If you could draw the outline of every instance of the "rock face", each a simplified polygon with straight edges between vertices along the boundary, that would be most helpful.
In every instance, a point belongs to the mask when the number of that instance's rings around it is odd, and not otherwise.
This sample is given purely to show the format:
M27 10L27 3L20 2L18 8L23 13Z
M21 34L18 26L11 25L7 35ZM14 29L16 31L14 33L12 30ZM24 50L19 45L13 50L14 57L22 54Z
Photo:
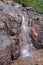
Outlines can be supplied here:
M38 29L39 37L38 36L39 45L40 49L42 47L43 49L43 23L42 21L39 25Z
M33 8L27 7L22 7L22 5L15 3L9 3L9 0L6 4L6 2L0 2L0 65L9 65L10 61L14 59L16 59L20 56L21 46L21 41L20 43L21 39L22 35L21 36L22 32L21 33L22 29L21 31L22 23L22 17L23 15L26 19L27 24L28 22L28 29L31 28L32 28L33 24L38 22L35 22L39 20L38 19L40 15L41 14L36 13L35 10L31 9ZM37 44L39 44L38 42ZM39 26L39 28L40 28L40 27ZM38 30L39 30L39 29L38 28ZM39 34L39 33L38 32L38 34ZM43 33L42 32L42 34L43 34ZM40 38L40 35L39 36ZM22 39L22 41L23 41L23 40ZM43 43L43 40L42 41ZM34 45L34 44L33 43L33 45ZM43 46L43 45L42 44L42 46ZM38 45L38 47L39 47L39 46ZM4 59L4 60L3 61L3 59Z
M6 37L8 36L4 35L2 36L0 33L0 64L3 65L8 65L11 61L11 57L10 44L10 40Z
M6 11L6 8L5 9L2 9L0 7L1 11L0 12L1 15L0 15L0 35L1 37L0 37L0 65L9 65L10 62L11 62L11 60L16 59L20 56L20 50L21 48L20 48L20 39L19 39L20 29L21 29L21 18L17 16L19 16L16 11L15 12L11 12L11 10L10 10L12 8L12 5L9 5L9 6L6 4L4 5L4 3L2 3L2 8L5 7L5 5L6 5L6 7L8 7L7 11L8 10L8 12ZM10 10L10 13L9 10ZM0 5L1 6L1 4ZM15 6L14 7L15 8ZM9 12L9 14L8 13ZM4 5L4 6L3 5ZM12 14L11 13L12 13ZM13 15L13 16L12 16Z
M37 36L37 37L32 36L34 37L32 37L33 44L36 48L40 49L43 48L43 22L42 21L38 23L38 26L35 31L36 31L38 35ZM34 33L35 33L35 32L34 31Z

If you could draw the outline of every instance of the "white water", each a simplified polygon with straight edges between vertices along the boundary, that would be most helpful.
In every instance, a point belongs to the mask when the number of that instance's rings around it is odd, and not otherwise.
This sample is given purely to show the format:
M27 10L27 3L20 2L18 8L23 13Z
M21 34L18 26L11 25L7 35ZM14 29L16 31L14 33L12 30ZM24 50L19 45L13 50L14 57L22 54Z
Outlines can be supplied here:
M22 32L21 30L22 34L21 33L23 41L22 44L21 48L22 46L21 50L21 53L23 57L30 57L31 56L30 49L30 40L28 30L29 29L28 26L27 18L25 17L24 16L20 10L19 13L22 18ZM11 13L6 13L15 18L15 15L14 14L10 12ZM5 10L4 12L6 12Z
M28 57L29 56L30 57L31 56L30 51L30 47L29 38L28 27L28 23L25 17L23 15L22 18L22 40L23 38L22 46L22 50L21 50L23 58L24 57Z

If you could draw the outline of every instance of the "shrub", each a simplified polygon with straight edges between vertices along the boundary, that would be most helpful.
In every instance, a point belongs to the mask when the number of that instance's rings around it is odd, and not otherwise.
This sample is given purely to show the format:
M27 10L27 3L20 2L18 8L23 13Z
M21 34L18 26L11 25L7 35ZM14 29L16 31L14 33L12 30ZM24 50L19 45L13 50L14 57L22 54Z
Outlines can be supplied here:
M30 6L34 8L37 12L43 13L43 0L14 0L12 1L20 3L26 6Z

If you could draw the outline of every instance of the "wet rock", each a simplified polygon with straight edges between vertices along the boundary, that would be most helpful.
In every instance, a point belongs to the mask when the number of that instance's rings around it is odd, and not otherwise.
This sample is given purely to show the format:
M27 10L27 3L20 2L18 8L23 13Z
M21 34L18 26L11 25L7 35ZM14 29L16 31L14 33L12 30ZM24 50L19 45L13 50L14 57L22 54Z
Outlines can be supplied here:
M13 48L13 53L14 59L18 59L20 56L20 49L21 49L19 45L16 45L14 50Z
M20 45L20 41L19 38L16 38L15 41L15 47L13 47L13 53L14 59L18 59L19 58L21 49L19 43Z

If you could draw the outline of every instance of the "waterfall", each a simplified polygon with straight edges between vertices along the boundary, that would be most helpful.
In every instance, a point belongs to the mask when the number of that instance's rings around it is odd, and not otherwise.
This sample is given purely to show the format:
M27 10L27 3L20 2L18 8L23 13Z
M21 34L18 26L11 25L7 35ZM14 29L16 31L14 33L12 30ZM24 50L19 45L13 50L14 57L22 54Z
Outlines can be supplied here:
M28 57L29 55L29 58L31 54L30 53L30 43L28 30L28 24L27 20L23 15L22 18L22 35L21 33L22 37L22 41L23 39L22 44L22 50L21 50L23 58L24 57Z
M28 30L28 24L25 17L23 15L22 17L22 32L23 36L22 34L23 38L23 44L27 44L28 42L27 43L28 36L27 32L28 34L27 28Z

